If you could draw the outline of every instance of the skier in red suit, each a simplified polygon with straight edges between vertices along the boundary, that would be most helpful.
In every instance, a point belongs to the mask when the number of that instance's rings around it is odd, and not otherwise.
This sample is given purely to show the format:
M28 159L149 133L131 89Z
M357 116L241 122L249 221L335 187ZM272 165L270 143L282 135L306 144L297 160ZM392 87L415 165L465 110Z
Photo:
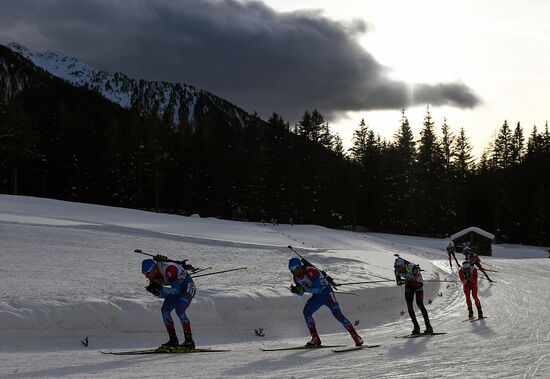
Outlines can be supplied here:
M478 313L478 318L483 318L483 314L481 304L477 294L478 290L477 282L478 276L477 270L470 262L466 261L462 263L462 267L459 270L459 275L460 279L463 284L463 289L466 297L466 301L468 309L468 318L474 318L473 313L472 302L470 296L470 292L474 300Z

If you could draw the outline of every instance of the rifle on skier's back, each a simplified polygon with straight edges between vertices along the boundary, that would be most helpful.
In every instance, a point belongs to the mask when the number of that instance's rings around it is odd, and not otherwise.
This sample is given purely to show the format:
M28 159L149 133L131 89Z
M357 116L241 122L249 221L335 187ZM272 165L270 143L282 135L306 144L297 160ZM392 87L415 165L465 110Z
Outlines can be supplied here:
M196 268L190 264L187 263L188 259L180 260L173 260L163 255L157 254L155 255L146 253L139 249L135 249L134 252L139 254L146 255L151 257L157 262L164 262L175 263L181 265L184 269L193 273L198 272L196 271L200 271L203 269L197 268Z
M301 260L303 264L303 265L307 266L312 267L320 271L333 289L336 290L338 285L334 282L333 278L328 275L325 271L318 268L310 262L300 254L290 245L288 245L288 248L296 254Z

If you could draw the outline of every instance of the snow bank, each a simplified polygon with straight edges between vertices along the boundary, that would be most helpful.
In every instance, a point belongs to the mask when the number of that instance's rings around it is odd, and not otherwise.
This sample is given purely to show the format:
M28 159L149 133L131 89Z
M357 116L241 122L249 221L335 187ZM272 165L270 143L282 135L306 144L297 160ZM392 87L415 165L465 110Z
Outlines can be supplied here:
M333 230L311 225L296 225L264 226L260 224L176 216L35 198L0 195L0 233L2 237L0 279L3 292L0 301L0 334L20 330L40 335L54 331L60 335L108 335L163 331L160 313L161 301L144 291L145 281L139 272L140 262L145 257L132 253L136 247L151 252L161 252L175 258L188 258L195 265L222 270L234 267L248 266L248 272L236 272L196 279L198 293L188 312L196 333L224 335L245 339L252 338L254 329L262 328L272 337L286 337L307 334L303 320L302 309L308 296L298 297L287 291L292 279L286 267L288 259L295 255L285 247L290 244L310 260L330 273L338 283L389 279L389 282L339 287L343 294L337 295L345 315L351 320L360 322L361 327L372 327L401 319L404 308L403 290L392 283L394 253L421 265L425 280L457 280L446 264L445 240L371 233L366 234ZM494 252L501 256L536 256L542 249L497 245ZM315 314L320 328L324 332L339 332L341 327L326 309ZM427 299L434 300L428 307L437 308L444 300L439 296L449 285L429 282L425 286ZM483 259L490 268L491 259Z

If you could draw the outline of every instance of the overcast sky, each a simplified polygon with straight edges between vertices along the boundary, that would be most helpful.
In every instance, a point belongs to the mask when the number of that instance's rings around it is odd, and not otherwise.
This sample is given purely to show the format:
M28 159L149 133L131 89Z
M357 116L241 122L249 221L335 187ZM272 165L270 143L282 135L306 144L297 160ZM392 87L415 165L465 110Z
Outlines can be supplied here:
M293 122L307 109L319 108L348 145L352 133L362 118L383 137L391 137L398 126L401 108L405 108L415 131L419 130L428 103L438 126L446 116L454 130L464 126L478 154L506 118L512 124L521 121L528 134L535 122L542 128L550 110L549 74L550 60L549 26L546 19L550 8L544 1L485 0L482 7L473 1L402 0L342 1L274 0L254 1L216 0L3 0L0 14L0 43L18 42L34 51L56 50L104 70L122 72L134 78L187 83L221 96L251 112L257 111L263 118L275 111Z

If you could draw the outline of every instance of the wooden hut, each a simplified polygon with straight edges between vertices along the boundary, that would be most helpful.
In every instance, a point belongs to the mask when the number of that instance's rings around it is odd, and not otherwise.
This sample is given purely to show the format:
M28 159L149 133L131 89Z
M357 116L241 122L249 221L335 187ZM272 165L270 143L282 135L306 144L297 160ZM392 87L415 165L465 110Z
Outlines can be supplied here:
M468 241L473 252L479 255L492 256L492 242L495 237L494 235L477 227L469 227L452 235L450 238L454 243L456 247L457 252L461 253L464 242Z

